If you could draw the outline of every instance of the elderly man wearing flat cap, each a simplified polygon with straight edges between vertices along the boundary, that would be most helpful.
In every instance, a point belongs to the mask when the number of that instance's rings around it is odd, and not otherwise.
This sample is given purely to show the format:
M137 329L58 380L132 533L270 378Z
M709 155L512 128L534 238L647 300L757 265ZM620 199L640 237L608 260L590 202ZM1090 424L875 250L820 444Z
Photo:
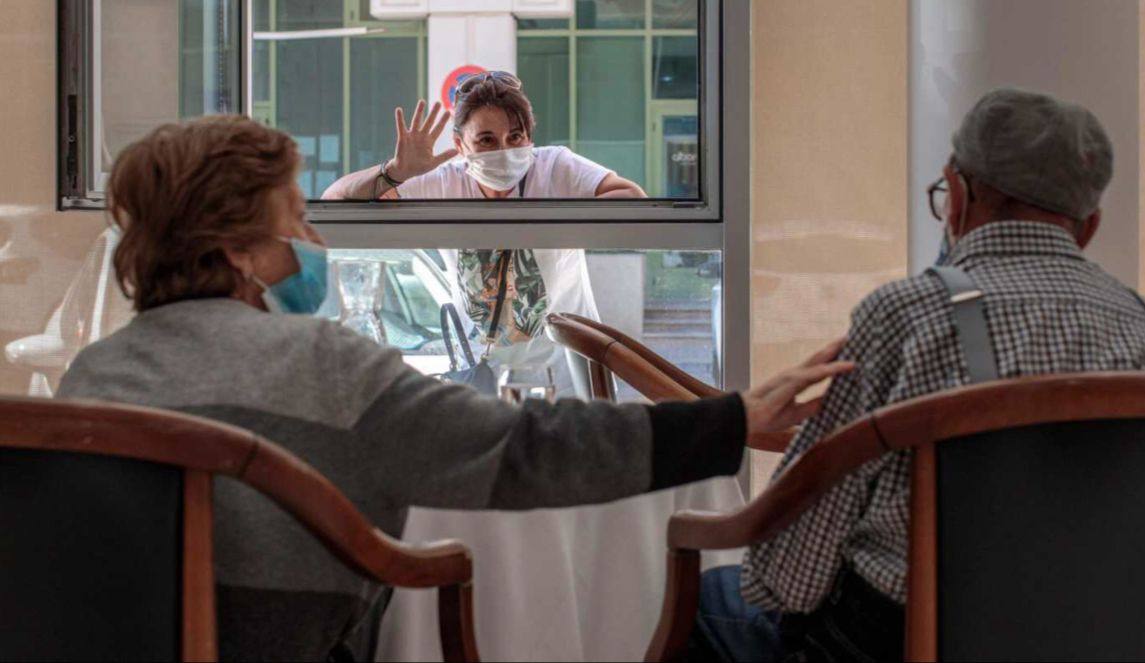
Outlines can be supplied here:
M953 153L938 181L929 188L931 212L945 225L946 249L939 265L918 276L881 286L855 309L842 359L855 360L858 370L836 379L825 396L821 413L807 422L784 456L779 473L832 431L883 405L974 382L1043 373L1142 369L1145 364L1145 306L1136 294L1081 254L1101 224L1100 198L1112 175L1112 146L1097 118L1085 108L1040 94L1009 88L990 91L972 108L953 137ZM694 658L726 660L901 660L909 512L909 454L893 451L857 470L776 538L747 552L743 565L713 569L705 574L692 646Z

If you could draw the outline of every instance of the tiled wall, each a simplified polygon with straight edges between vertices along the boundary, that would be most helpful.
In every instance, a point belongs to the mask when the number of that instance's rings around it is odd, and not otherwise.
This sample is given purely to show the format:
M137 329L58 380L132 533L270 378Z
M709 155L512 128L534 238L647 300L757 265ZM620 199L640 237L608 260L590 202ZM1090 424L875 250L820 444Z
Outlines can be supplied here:
M753 377L756 382L803 357L823 343L846 332L850 309L867 293L884 282L905 276L907 270L908 66L908 17L906 0L839 2L832 0L768 0L753 3L753 166L752 347ZM765 485L778 456L758 452L753 461L753 491Z

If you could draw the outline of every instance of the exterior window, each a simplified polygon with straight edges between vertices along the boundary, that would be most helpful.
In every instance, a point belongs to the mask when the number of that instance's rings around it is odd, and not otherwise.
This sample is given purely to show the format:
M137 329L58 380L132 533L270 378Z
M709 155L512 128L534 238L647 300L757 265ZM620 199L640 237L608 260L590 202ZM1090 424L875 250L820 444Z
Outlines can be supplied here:
M646 187L645 168L645 115L646 91L643 63L643 39L628 37L587 37L579 40L578 46L577 151L587 157L621 172L630 174L630 178Z
M699 0L652 0L652 13L653 29L697 29L699 22Z
M305 163L297 181L308 198L316 201L328 186L343 175L379 164L392 156L395 143L393 108L404 107L410 115L418 99L438 99L428 79L429 20L378 20L366 0L64 0L91 35L89 82L76 83L77 124L61 131L85 140L64 158L68 172L64 206L99 206L107 171L119 150L158 124L210 114L244 112L296 138ZM702 179L704 133L715 128L700 121L699 98L705 78L698 0L570 0L568 18L517 18L515 71L524 83L537 117L535 145L566 147L640 185L651 198L713 201ZM690 132L687 160L667 161L683 130ZM451 143L447 133L438 149Z
M647 10L644 0L576 0L576 22L578 29L638 29L644 27Z
M565 144L576 152L601 163L640 184L652 198L695 199L702 197L699 105L702 63L699 34L699 3L695 0L666 0L623 2L604 0L577 1L575 22L522 19L518 20L518 59L520 76L530 94L538 121L538 144Z
M340 261L367 259L382 262L375 312L382 335L415 362L441 364L440 305L459 285L444 275L454 250L583 248L600 318L642 340L700 379L745 388L748 368L749 129L746 110L750 96L750 4L744 0L555 0L543 11L518 15L503 9L511 3L466 0L474 14L434 17L431 3L360 0L59 0L60 80L58 108L61 208L104 208L104 181L118 152L160 124L218 113L243 113L294 136L304 160L298 182L309 199L308 211ZM597 199L593 196L492 200L478 197L385 200L321 200L325 188L344 175L386 162L395 150L394 107L402 106L409 118L418 100L449 100L464 76L481 69L505 69L518 75L535 110L537 147L562 146L639 185L649 198ZM468 20L454 41L483 36L460 47L441 37L443 24ZM452 131L443 134L438 151L452 145ZM501 41L487 39L486 30L500 31Z
M711 384L721 383L722 255L717 251L644 251L599 249L586 251L588 272L601 320L647 346L698 379ZM344 263L365 261L379 264L375 294L368 302L371 317L385 342L401 350L408 363L429 374L447 371L449 363L441 332L440 307L451 300L450 283L455 277L446 271L438 249L341 249L330 253L337 274ZM337 289L325 311L328 316L358 330L362 315L353 308L360 295L354 288L359 281L339 280ZM618 392L622 400L640 400L640 395L622 383Z
M519 75L529 93L537 121L537 132L535 138L536 144L572 146L570 99L572 92L570 85L570 40L567 36L521 38L518 43Z

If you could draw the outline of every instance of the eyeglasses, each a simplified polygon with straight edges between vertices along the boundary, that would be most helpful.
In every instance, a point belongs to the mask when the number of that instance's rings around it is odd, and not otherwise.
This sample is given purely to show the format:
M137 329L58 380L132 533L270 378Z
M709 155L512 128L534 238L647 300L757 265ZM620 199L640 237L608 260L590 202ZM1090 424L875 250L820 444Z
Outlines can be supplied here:
M488 71L482 73L476 74L464 79L458 86L457 91L458 101L464 95L469 93L479 84L491 79L512 89L521 90L523 85L520 79L513 74L503 71Z
M928 187L927 191L930 210L934 218L941 222L945 222L944 214L948 204L949 188L946 182L945 176L940 176L937 180ZM963 181L967 189L969 202L975 202L975 196L967 176L963 174Z
M928 187L927 191L930 210L935 219L939 221L944 221L944 214L948 200L949 190L944 176L940 176L937 180Z

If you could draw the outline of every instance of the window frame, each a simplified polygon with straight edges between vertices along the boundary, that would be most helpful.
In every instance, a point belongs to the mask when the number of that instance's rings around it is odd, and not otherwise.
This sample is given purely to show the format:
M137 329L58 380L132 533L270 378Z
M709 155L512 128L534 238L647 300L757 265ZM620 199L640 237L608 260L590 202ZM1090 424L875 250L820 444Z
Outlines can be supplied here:
M696 33L699 41L700 87L697 108L700 130L700 200L676 200L664 198L622 201L570 200L472 201L310 201L307 208L316 223L402 223L420 225L432 223L511 221L517 223L557 223L582 221L687 223L720 222L722 165L719 158L722 141L720 45L723 39L722 0L699 0L701 9ZM61 61L59 82L61 155L58 209L103 209L105 196L98 159L100 98L100 53L98 38L100 0L59 0ZM253 53L252 0L242 0L238 29L242 40L239 66L238 107L249 116L254 116L252 61ZM641 34L648 38L686 31L652 28L652 17L647 8L645 27L628 30L527 30L527 34L559 33L573 38L578 35L606 36ZM347 15L347 25L363 25L369 22ZM645 132L646 155L652 127ZM344 50L349 48L349 39L344 39ZM649 9L653 0L646 0Z
M746 389L750 379L750 139L751 75L750 0L702 0L699 24L701 83L697 104L701 131L701 200L570 201L556 200L335 202L309 202L309 213L333 248L448 248L469 247L718 250L723 251L723 354L725 388ZM86 0L58 0L58 209L103 209L105 201L89 192L91 137L92 72L90 68L92 3ZM249 114L252 105L251 50L251 0L242 0L239 30L244 41L240 63L239 107Z
M106 194L103 188L106 173L102 170L99 147L102 143L102 88L100 84L102 69L102 48L96 36L101 28L102 0L57 0L57 211L106 209ZM242 45L236 73L238 82L235 109L247 113L252 89L250 67L252 35L246 28L251 22L251 0L235 0L240 3L235 29L240 36Z

